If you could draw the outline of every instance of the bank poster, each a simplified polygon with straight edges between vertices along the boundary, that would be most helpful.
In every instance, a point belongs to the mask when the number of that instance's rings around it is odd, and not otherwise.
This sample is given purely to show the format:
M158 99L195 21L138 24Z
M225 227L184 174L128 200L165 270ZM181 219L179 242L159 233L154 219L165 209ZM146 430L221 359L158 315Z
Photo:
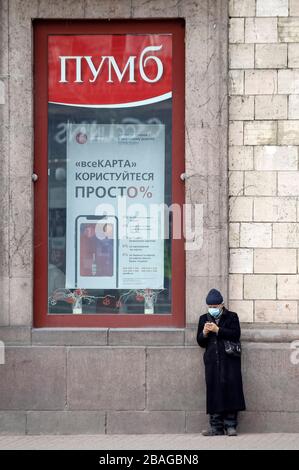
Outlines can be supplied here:
M127 124L92 124L81 126L69 123L67 141L67 216L66 287L71 288L79 287L93 289L105 288L112 289L141 288L159 289L163 288L164 271L164 185L165 137L164 125Z

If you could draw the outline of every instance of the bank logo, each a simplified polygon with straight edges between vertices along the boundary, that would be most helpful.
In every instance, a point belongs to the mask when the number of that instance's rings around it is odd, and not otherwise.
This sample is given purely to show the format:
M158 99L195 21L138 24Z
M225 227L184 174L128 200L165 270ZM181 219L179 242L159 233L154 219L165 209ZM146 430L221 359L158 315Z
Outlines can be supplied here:
M126 72L129 71L127 82L130 83L136 83L136 69L139 68L140 78L144 81L150 83L156 83L163 77L163 63L161 59L154 55L147 55L153 52L159 52L162 48L162 44L156 46L152 45L144 48L141 52L139 61L135 64L136 55L130 55L122 70L118 63L117 58L112 55L106 55L94 58L88 55L84 56L59 56L60 62L60 78L59 83L67 83L70 81L67 77L67 62L71 61L75 63L75 73L72 82L75 83L83 83L83 64L86 65L92 76L87 80L91 83L94 83L103 73L103 69L107 68L106 79L106 83L113 83L116 76L120 84L127 75ZM155 76L152 77L147 75L147 70L146 66L149 61L155 62L156 70ZM97 67L95 64L96 62L100 64Z
M85 144L87 141L87 135L83 133L82 134L81 132L76 135L76 139L77 143L81 144Z

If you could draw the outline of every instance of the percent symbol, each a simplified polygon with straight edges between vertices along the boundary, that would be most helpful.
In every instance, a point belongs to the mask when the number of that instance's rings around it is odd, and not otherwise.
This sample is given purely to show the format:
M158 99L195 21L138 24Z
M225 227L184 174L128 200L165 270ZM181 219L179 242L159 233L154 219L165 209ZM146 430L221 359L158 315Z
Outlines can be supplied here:
M149 191L149 186L145 187L146 186L141 186L140 188L140 192L143 193L143 198L147 197L150 198L152 197L152 192Z

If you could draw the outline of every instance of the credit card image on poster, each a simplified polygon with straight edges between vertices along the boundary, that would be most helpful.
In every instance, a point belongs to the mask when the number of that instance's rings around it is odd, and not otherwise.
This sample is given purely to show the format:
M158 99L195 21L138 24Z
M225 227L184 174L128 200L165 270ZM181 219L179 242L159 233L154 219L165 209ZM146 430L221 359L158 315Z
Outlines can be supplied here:
M118 288L118 252L119 248L118 231L118 218L115 216L107 215L103 216L97 215L78 215L75 221L75 286L79 288L92 289L114 289Z

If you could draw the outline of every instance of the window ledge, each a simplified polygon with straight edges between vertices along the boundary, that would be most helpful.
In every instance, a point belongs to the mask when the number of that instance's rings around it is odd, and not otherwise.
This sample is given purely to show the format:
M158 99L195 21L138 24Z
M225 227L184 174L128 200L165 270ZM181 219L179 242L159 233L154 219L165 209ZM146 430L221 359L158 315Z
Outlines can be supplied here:
M0 339L6 345L27 346L25 345L42 346L104 346L145 347L150 346L171 347L198 346L196 339L197 325L190 325L185 328L164 328L166 327L144 328L32 328L29 326L0 326ZM242 333L241 338L242 342L265 343L289 343L298 339L299 331L299 324L272 324L264 325L244 324L242 327Z

